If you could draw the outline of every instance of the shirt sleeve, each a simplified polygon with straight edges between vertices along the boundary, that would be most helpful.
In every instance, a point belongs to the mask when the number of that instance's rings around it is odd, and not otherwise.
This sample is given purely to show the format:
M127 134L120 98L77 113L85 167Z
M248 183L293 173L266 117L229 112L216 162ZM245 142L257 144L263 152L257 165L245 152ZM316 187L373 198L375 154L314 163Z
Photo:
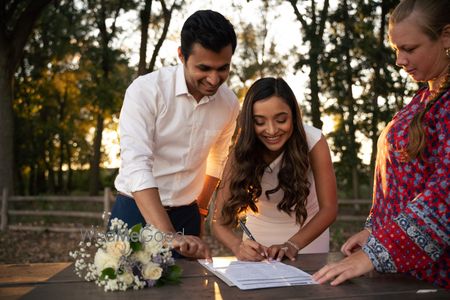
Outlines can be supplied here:
M322 131L319 129L314 127L307 124L303 124L307 140L308 145L308 149L310 152L321 138L322 136Z
M123 185L128 193L139 191L148 188L157 187L156 181L153 175L153 160L154 162L153 149L154 142L153 140L157 111L157 85L150 85L142 77L135 80L129 87L126 92L120 116L119 125L121 154L121 168L120 172L123 173Z
M233 106L229 122L223 130L210 150L208 157L206 173L208 175L217 178L221 178L226 159L228 155L229 149L231 144L231 140L235 131L236 125L236 120L239 113L239 105L236 99Z
M450 115L447 103L436 109L437 114L433 116L437 122L436 131L432 134L438 138L433 139L432 155L428 159L433 160L434 171L425 183L423 191L414 198L397 217L387 221L384 226L373 231L368 240L367 244L363 247L363 251L369 256L376 270L383 272L403 272L426 267L440 259L449 247L450 237L449 207L450 201L449 191L450 163Z

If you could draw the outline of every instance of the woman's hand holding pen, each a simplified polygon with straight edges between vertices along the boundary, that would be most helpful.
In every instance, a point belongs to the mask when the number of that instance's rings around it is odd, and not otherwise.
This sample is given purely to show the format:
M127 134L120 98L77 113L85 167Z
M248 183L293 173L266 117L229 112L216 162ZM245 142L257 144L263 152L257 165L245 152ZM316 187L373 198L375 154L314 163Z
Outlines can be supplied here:
M253 240L248 239L246 240L241 240L239 244L236 245L231 249L238 260L247 261L261 261L267 258L267 248Z
M282 244L279 244L270 246L267 250L268 259L273 259L279 261L281 261L283 258L285 256L292 261L295 261L297 257L298 251L297 249L296 249L292 246L286 243Z

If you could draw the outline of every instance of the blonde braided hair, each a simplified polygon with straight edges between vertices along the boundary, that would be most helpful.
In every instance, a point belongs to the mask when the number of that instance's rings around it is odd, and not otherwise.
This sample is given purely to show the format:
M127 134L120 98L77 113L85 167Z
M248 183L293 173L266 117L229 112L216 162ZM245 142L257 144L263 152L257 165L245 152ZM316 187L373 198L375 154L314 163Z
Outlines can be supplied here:
M418 156L422 156L425 145L425 132L423 126L423 120L424 116L431 108L437 101L446 91L450 85L450 75L450 65L444 79L441 83L437 92L432 94L432 99L428 101L424 109L415 114L409 126L409 143L407 149L407 153L410 160L414 159Z

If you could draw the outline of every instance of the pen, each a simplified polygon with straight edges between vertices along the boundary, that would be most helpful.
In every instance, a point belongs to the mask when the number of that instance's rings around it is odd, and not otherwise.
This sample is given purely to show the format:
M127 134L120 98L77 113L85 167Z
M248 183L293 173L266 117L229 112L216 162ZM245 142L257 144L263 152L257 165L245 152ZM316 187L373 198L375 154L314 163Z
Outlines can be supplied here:
M239 224L241 228L251 241L256 241L255 239L249 230L246 226L244 222L241 220L239 220ZM264 251L263 253L260 253L263 257L267 258L268 256L265 250Z
M241 220L239 220L239 224L241 228L244 232L252 241L256 241L255 239L249 230L246 226L244 222Z

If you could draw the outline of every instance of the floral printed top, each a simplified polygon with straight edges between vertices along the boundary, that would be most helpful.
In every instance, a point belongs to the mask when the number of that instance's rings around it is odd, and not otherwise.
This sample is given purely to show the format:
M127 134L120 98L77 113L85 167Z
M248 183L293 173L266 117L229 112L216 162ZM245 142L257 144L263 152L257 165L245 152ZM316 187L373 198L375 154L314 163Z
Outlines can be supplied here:
M450 88L443 94L424 116L423 123L426 139L426 145L422 156L411 160L405 159L405 149L408 144L408 127L417 111L423 110L430 93L428 88L421 88L409 104L397 113L381 134L378 141L378 151L374 182L373 204L365 226L372 231L363 250L370 258L376 270L382 272L397 272L408 273L422 280L428 281L450 289L450 275L449 270L450 262L449 249L450 237L449 208L450 198L449 194L450 160Z

